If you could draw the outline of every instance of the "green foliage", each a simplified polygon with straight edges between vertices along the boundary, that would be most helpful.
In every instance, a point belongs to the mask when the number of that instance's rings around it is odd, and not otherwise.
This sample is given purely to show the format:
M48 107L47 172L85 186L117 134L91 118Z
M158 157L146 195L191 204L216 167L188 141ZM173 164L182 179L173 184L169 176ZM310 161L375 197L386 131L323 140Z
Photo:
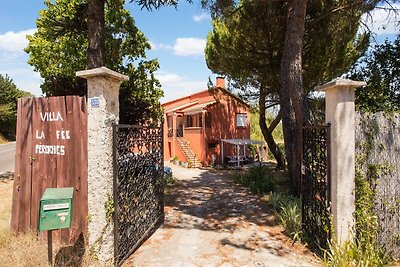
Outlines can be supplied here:
M302 225L301 208L301 204L300 199L290 195L275 193L271 192L269 196L269 204L277 215L279 222L283 227L285 229L285 233L295 241L301 241L303 238Z
M400 105L400 36L399 34L394 42L386 40L384 44L375 45L353 68L348 78L365 81L368 84L363 88L356 91L356 108L361 111L366 112L391 111L400 111Z
M28 63L32 65L36 71L40 72L44 82L41 87L43 92L48 96L59 95L86 95L86 81L75 77L75 71L86 69L86 52L88 47L87 30L87 0L59 0L53 1L45 0L47 8L39 12L40 17L36 21L38 31L32 35L28 36L29 44L25 50L29 55ZM142 32L136 27L135 23L128 10L123 8L124 0L107 1L105 13L105 29L106 67L130 76L130 80L121 84L120 97L120 122L133 124L140 123L149 123L157 121L161 118L162 111L158 99L163 95L159 81L155 78L154 73L159 67L157 60L145 60L146 50L150 48L150 44Z
M279 102L278 89L282 89L279 96L297 94L296 100L303 98L303 92L297 92L300 88L307 93L313 91L315 85L322 83L340 75L349 69L352 64L365 52L369 39L368 34L358 34L361 17L364 10L363 5L359 3L355 5L352 0L340 1L331 1L327 0L307 2L307 13L305 21L305 34L295 34L303 27L294 27L287 33L295 35L291 38L285 39L287 18L288 1L230 1L236 5L227 11L229 15L217 17L213 20L213 31L208 34L205 52L207 65L213 72L227 76L234 81L241 97L258 99L259 106L264 110L263 106L266 102L275 104ZM300 177L296 161L300 156L300 144L295 144L299 138L293 138L301 131L296 131L294 119L303 118L308 119L308 110L303 111L304 106L313 107L308 105L302 105L293 100L282 102L283 118L288 122L285 123L286 141L294 144L287 144L286 148L294 151L286 151L288 155L287 162L290 167L290 175L293 180L294 188L299 190ZM297 59L301 58L302 65L291 68L294 73L284 71L280 77L281 66L287 66L291 64L281 64L284 51L285 43L293 39L297 38L297 44L304 44L302 54L295 55ZM282 88L279 81L290 81L297 77L297 88L289 88L290 82ZM279 165L284 165L279 153L274 153ZM268 143L272 144L270 136L265 138ZM290 94L284 93L283 88L289 89ZM270 149L275 152L275 147L271 144ZM306 6L304 2L296 7ZM293 115L295 111L302 114ZM299 107L293 111L295 105ZM303 84L299 82L302 78Z
M164 174L164 177L166 186L172 185L176 183L176 180L172 174Z
M107 200L104 204L104 207L106 215L106 221L109 222L111 221L115 211L115 207L113 197L112 198L111 194L107 194Z
M257 165L257 166L250 168L247 173L239 175L235 178L234 182L241 185L248 187L253 192L259 194L264 194L274 190L276 186L276 181L270 169L266 166L261 165Z
M366 162L368 156L375 145L374 137L377 133L376 125L370 124L365 126L365 122L361 122L364 124L362 129L365 136L364 142L360 144L360 151L356 158L355 189L355 236L353 240L340 245L334 240L330 241L328 250L324 252L324 261L326 265L333 266L386 266L389 260L384 251L378 242L377 237L379 229L378 218L375 211L375 193L374 188L378 178L383 173L387 173L392 171L392 166L386 165L370 164L366 166L365 171L362 167Z
M378 250L378 244L376 238L378 231L378 219L374 210L375 202L374 198L375 194L372 183L373 177L370 176L371 180L369 180L365 174L361 172L359 168L356 167L355 185L356 185L355 195L356 201L355 203L356 207L356 211L355 215L356 221L356 235L359 247L367 246L369 244L373 244L374 250Z
M247 91L262 84L268 88L269 94L269 99L276 99L279 83L279 71L284 41L286 20L286 6L285 1L240 1L237 5L237 9L227 17L222 16L213 20L213 32L208 33L206 51L206 61L209 68L214 72L228 76L239 83L249 85L241 89ZM307 91L313 90L314 86L338 76L347 70L364 52L367 46L369 38L368 34L357 34L363 9L362 4L352 6L352 1L327 1L316 1L308 3L303 52L303 67L304 85ZM336 9L336 13L331 11Z
M352 242L345 242L344 244L340 245L335 242L329 242L329 246L324 255L324 262L326 266L345 267L350 266L365 267L369 267L388 266L388 258L385 257L380 250L376 250L375 243L363 243L357 239Z
M252 109L250 116L250 138L254 140L264 141L264 138L261 131L259 124L259 113L256 109ZM279 123L272 133L273 137L276 142L282 142L283 140L283 134L282 125L283 124ZM266 116L267 125L270 125L274 118L273 114L268 112L267 111Z
M253 140L264 141L264 137L263 137L259 124L259 114L257 110L253 109L252 108L250 115L250 138Z
M30 93L19 90L10 77L6 75L4 76L0 74L0 134L4 136L9 139L15 139L16 122L17 102L18 98L31 95Z
M282 225L285 229L285 232L295 241L301 241L302 239L302 229L301 206L299 206L296 202L292 202L282 208L278 216L280 221Z

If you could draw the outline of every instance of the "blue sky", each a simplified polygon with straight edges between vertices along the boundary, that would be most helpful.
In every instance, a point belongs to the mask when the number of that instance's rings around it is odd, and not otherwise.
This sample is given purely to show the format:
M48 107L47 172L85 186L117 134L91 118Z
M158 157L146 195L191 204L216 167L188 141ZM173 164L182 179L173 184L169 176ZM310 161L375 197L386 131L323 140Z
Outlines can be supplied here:
M147 58L158 58L160 66L157 76L162 84L165 94L161 101L163 102L195 92L206 89L208 78L215 79L215 77L207 67L204 58L204 51L206 35L211 29L211 22L209 14L201 8L199 1L190 4L182 0L177 9L166 7L150 12L142 9L132 2L125 5L131 12L139 29L142 30L152 45L152 49L147 54ZM36 95L41 95L40 86L41 80L39 74L34 72L32 67L27 64L28 55L22 49L27 45L26 34L32 34L36 27L35 21L38 16L38 12L45 7L42 0L0 0L1 7L0 12L0 74L8 74L20 89L32 92ZM366 23L376 32L376 38L380 43L386 38L393 39L395 34L399 34L399 27L395 25L399 18L391 18L387 20L387 15L383 9L374 10L371 17L366 18ZM400 3L395 7L400 8Z

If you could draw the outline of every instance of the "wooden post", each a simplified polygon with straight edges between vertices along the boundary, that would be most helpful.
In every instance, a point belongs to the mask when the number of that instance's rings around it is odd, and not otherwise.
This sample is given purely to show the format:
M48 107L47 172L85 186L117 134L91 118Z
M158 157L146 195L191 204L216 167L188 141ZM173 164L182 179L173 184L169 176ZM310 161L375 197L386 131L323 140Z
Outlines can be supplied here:
M47 231L48 233L47 239L48 243L48 261L51 266L52 266L53 262L52 249L52 230L49 230Z

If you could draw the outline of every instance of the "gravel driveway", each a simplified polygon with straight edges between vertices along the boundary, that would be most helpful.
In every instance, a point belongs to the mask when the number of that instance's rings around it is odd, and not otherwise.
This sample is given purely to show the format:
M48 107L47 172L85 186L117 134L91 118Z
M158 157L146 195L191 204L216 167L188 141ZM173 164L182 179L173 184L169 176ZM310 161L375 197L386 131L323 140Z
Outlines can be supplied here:
M319 265L315 258L300 244L292 245L291 241L282 234L282 229L273 225L273 214L260 199L260 197L251 193L246 189L234 184L226 171L221 171L194 169L187 169L172 165L173 173L179 182L168 190L165 201L165 223L125 262L124 266L149 266L153 267L184 266L301 266L314 266Z

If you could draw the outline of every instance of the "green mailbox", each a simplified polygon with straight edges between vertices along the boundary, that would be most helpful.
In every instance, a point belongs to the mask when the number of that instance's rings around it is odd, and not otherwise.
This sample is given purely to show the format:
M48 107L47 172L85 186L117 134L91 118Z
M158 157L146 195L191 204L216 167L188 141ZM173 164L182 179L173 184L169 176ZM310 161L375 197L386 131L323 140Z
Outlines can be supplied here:
M72 186L67 188L47 188L44 193L42 197L40 202L39 221L38 227L39 231L59 229L69 228L71 226L72 216L72 206L73 190Z

